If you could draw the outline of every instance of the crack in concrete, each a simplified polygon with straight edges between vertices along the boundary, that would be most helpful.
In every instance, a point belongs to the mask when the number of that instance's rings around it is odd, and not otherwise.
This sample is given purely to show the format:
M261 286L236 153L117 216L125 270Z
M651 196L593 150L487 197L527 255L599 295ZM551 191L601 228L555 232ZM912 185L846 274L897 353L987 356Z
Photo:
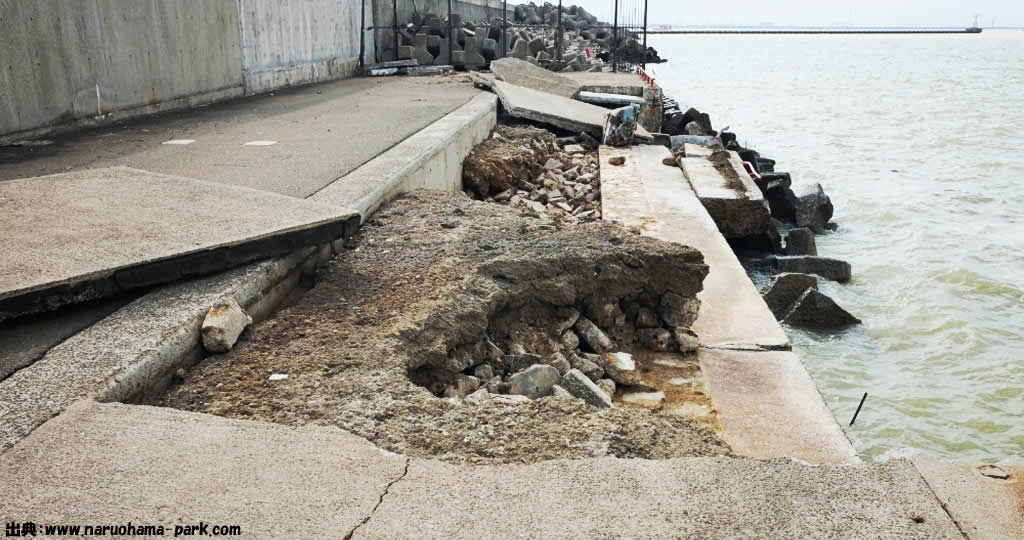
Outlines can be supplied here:
M917 472L919 476L942 509L960 533L965 539L969 540L970 536L966 532L959 522L952 514L949 509L947 504L943 502L922 472L915 464L911 463L911 467Z
M406 477L408 473L411 461L411 457L406 457L405 462L404 469L401 475L387 484L380 496L378 501L368 515L350 531L344 536L344 540L350 540L358 529L369 521L383 502L391 487Z

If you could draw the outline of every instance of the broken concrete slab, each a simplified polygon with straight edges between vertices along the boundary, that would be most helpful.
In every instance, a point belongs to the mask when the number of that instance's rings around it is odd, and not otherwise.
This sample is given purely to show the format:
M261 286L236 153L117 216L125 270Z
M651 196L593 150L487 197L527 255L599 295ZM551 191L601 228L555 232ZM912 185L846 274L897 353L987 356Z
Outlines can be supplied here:
M923 454L912 456L911 461L940 502L968 538L1020 538L1024 532L1024 462L1013 465L987 465L975 466L968 464L942 461ZM1000 469L1000 475L986 476L993 468Z
M343 537L371 515L389 486L404 475L408 458L381 451L369 442L335 428L286 426L235 420L162 408L82 401L44 425L0 457L0 485L5 486L0 511L4 516L29 516L42 523L118 523L130 514L132 523L170 524L173 516L201 516L205 522L241 525L243 535L255 537Z
M658 461L599 459L549 461L532 465L462 467L420 459L411 460L406 476L388 489L388 495L366 523L357 530L353 538L388 538L409 536L411 523L418 533L440 538L479 538L502 537L539 538L607 538L621 535L651 538L843 538L850 537L956 539L963 538L911 465L904 461L859 467L837 466L811 467L783 460L765 462L730 458L689 458Z
M693 328L705 347L789 348L789 341L728 244L678 168L665 167L661 161L672 154L662 146L639 146L616 148L604 146L600 150L603 211L605 219L640 228L641 234L694 247L701 251L710 272L698 297L702 301ZM617 157L625 159L623 166L609 166L608 160Z
M720 350L702 348L697 353L708 390L722 426L721 434L736 454L757 459L792 457L812 463L850 464L859 462L855 451L824 401L814 382L794 353L787 351L754 351Z
M331 241L358 227L358 215L348 210L262 191L120 167L114 167L0 182L0 227L4 232L6 249L0 259L0 319L54 309L62 305L104 297L123 291L220 271L254 260L280 255L302 247Z
M762 297L771 310L776 319L781 320L790 308L803 294L809 288L817 289L817 278L813 275L798 273L784 273L774 276L772 280L762 291Z
M737 152L716 151L709 157L684 157L679 159L679 164L701 202L714 220L722 234L729 238L736 238L759 235L771 226L771 217L769 208L760 190L744 169Z
M602 108L565 97L511 84L500 80L495 80L494 87L505 109L511 116L549 125L572 132L585 132L594 137L602 138L603 124L607 110Z
M525 61L515 58L504 58L491 63L490 68L496 79L518 86L567 98L575 98L579 92L580 85L571 79Z
M831 298L815 289L807 289L793 304L782 318L782 322L793 326L817 328L837 328L861 323L860 319L854 316L841 307Z
M773 256L766 259L767 264L776 271L797 273L814 274L833 281L842 282L848 282L852 277L852 268L849 263L841 260L824 257L800 255L802 256Z

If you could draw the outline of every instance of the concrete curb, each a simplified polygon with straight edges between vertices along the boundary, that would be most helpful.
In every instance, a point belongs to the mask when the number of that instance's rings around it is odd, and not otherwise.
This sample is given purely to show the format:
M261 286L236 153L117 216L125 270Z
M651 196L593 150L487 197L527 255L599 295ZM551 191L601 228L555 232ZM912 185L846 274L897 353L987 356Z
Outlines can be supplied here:
M256 319L267 316L296 287L302 277L314 273L317 265L331 258L331 245L304 248L283 257L255 263L212 276L162 287L142 297L48 351L43 358L0 381L0 449L6 451L46 421L60 414L74 402L87 397L103 402L137 400L167 384L177 368L193 365L206 354L201 345L200 327L208 307L223 296L231 296ZM496 124L496 97L482 94L314 195L316 201L348 207L360 213L363 220L399 192L417 188L456 190L461 187L461 162L474 145L485 139ZM334 253L342 250L341 242L334 241Z
M419 188L453 191L461 189L462 162L476 144L483 141L496 126L497 97L492 94L482 93L454 111L311 196L310 199L318 202L345 206L360 213L364 220L379 207L403 191Z

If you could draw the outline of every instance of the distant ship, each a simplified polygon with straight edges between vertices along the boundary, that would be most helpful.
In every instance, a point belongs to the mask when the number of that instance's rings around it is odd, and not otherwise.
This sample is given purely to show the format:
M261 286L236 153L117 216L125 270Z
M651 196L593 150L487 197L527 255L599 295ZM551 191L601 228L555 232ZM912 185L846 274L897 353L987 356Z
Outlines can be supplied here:
M966 28L964 32L970 33L974 33L978 34L982 33L983 29L978 25L978 21L979 15L976 15L973 26Z

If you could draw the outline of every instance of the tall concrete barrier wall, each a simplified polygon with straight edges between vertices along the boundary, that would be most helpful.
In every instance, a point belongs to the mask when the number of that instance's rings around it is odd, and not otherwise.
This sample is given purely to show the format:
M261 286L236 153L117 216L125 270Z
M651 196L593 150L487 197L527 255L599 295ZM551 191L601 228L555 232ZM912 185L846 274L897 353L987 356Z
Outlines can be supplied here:
M351 76L358 66L360 51L360 27L362 16L360 0L239 0L243 52L244 80L247 93L259 93L286 86L315 82ZM372 62L374 57L374 45L372 37L368 32L366 39L366 62ZM367 26L373 26L372 0L365 0Z
M163 108L188 106L242 94L241 53L237 7L234 1L120 0L0 0L0 136L80 122L159 111Z
M0 0L0 142L39 135L63 128L96 124L291 86L352 76L360 57L361 0ZM367 60L374 59L373 33L366 33ZM366 24L373 25L373 0L362 0L366 6Z

